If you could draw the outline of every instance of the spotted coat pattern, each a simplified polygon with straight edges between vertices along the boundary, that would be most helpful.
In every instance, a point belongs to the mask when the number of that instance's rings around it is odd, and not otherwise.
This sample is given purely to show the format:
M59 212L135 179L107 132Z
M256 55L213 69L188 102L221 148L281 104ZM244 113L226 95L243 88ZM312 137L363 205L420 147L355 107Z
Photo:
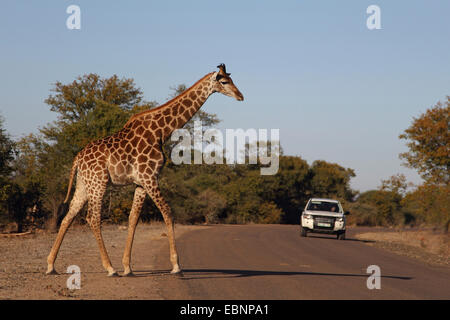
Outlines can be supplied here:
M92 142L79 152L73 163L66 203L69 197L71 187L75 174L77 174L75 192L70 204L69 210L62 222L55 242L47 259L48 265L47 274L55 273L54 264L64 236L73 219L87 202L88 210L86 219L94 234L99 246L102 263L110 276L117 274L112 266L102 239L101 228L101 204L108 182L118 185L135 184L136 188L129 218L128 236L122 262L124 267L124 275L131 275L131 251L135 230L144 200L148 194L161 212L167 227L170 250L170 258L172 265L172 273L177 273L181 271L174 239L174 227L171 209L161 195L158 180L159 174L164 162L164 156L162 150L162 145L170 136L174 130L184 126L200 108L212 93L219 92L234 97L238 100L243 100L243 96L235 86L224 69L220 68L220 71L207 74L190 88L183 93L158 108L148 110L131 117L121 130L111 136ZM222 80L226 78L226 84L219 82L218 78Z

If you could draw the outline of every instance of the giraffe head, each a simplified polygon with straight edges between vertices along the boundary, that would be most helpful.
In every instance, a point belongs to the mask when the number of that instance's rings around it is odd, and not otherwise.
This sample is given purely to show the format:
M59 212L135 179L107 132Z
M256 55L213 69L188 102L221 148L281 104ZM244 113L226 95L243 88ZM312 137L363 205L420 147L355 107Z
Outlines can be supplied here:
M219 92L223 94L234 98L239 101L243 101L244 99L243 95L239 90L234 84L230 76L230 73L226 73L226 68L224 64L218 65L219 71L214 73L211 79L213 87L213 92Z

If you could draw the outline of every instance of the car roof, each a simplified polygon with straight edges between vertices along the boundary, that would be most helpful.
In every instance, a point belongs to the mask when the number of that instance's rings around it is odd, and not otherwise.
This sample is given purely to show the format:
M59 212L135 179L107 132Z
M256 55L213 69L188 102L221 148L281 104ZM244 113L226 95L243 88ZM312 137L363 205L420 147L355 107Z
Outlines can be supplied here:
M320 198L311 198L310 201L319 201L339 203L339 201L337 200L332 199Z

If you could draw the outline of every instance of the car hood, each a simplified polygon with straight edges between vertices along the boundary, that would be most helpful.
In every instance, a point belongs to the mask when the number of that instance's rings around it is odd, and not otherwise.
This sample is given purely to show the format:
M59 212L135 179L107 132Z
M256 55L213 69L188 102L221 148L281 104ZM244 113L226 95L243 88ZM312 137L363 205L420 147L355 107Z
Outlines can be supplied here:
M324 216L335 217L342 217L345 215L342 213L337 213L333 212L321 211L307 210L306 209L305 214L316 215Z

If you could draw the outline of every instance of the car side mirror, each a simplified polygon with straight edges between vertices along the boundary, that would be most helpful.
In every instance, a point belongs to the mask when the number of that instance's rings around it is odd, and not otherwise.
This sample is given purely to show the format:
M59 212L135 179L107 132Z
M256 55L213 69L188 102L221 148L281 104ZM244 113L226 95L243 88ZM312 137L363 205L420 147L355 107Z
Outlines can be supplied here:
M349 211L345 211L344 214L345 215L349 215L351 213Z

